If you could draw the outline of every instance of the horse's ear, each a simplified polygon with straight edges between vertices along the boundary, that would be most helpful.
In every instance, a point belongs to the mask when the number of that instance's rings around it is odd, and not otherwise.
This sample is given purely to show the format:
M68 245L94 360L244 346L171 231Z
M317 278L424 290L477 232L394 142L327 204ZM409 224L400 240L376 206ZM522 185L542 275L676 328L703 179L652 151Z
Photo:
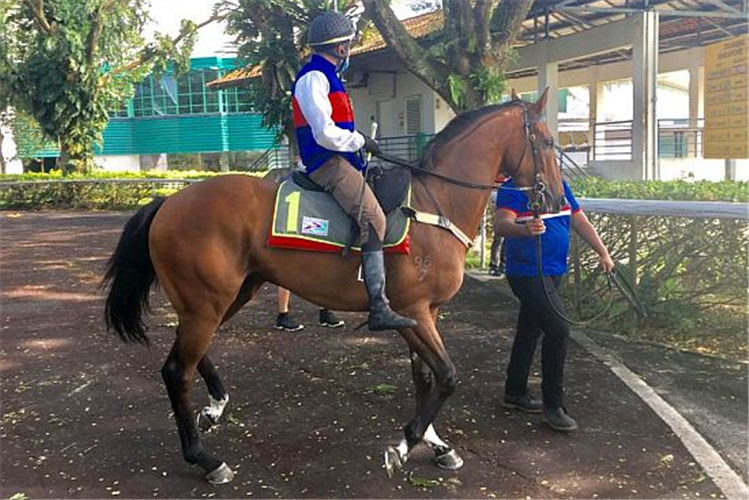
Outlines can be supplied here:
M542 114L543 111L546 105L547 99L548 97L549 87L547 86L542 94L539 98L534 105L535 110L537 114Z
M513 101L520 100L521 100L520 96L517 94L514 88L512 88L511 91L511 98Z

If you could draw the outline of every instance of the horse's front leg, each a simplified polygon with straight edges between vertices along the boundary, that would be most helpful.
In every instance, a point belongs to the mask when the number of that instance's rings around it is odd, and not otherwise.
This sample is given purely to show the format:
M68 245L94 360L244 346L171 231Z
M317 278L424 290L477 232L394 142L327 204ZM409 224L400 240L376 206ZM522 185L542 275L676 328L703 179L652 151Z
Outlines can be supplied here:
M422 405L430 398L434 398L436 390L432 370L415 352L411 351L412 374L416 391L416 416L406 427L404 431L407 435L417 434L421 428L419 417ZM442 468L454 470L463 466L463 460L451 446L440 438L434 428L432 421L423 432L422 439L434 452L437 465Z
M463 465L463 461L449 445L440 439L433 427L432 423L443 404L454 391L457 383L456 371L445 349L440 336L436 329L432 315L423 315L418 318L419 324L418 328L401 331L411 350L412 372L416 390L416 415L404 428L404 438L397 447L389 447L385 454L385 464L388 475L392 475L394 471L401 468L406 461L414 446L423 440L433 448L439 466L455 470Z

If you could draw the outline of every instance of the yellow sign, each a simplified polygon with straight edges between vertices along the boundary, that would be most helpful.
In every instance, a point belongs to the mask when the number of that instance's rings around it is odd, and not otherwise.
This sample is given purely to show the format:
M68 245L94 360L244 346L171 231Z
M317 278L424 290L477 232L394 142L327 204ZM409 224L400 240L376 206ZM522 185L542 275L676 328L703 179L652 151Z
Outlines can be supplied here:
M749 158L749 98L748 94L749 80L749 35L743 35L705 47L705 84L704 88L705 116L705 126L703 140L703 157L708 158L722 158L726 159Z

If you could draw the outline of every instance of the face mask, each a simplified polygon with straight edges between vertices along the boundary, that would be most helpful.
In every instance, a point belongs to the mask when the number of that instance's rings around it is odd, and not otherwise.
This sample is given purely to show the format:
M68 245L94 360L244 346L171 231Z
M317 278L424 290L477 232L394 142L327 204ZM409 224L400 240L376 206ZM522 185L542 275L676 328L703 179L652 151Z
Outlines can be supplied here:
M349 66L349 57L346 57L341 63L338 69L339 73L344 73L348 70Z

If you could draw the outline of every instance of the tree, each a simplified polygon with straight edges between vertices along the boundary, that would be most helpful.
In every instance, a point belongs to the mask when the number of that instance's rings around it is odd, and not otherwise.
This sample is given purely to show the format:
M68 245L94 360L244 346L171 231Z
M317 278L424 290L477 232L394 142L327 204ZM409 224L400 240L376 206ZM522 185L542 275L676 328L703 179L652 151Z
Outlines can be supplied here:
M227 15L227 32L235 36L239 57L247 67L259 69L258 77L249 81L250 96L254 109L262 114L264 126L279 129L279 134L287 137L292 154L297 152L296 140L291 112L291 90L297 73L301 67L304 55L308 50L306 44L308 24L318 15L332 9L331 0L224 0L219 9Z
M505 74L517 34L535 0L443 0L444 26L421 43L411 37L390 8L388 0L363 0L367 14L390 47L406 68L436 92L457 112L499 101L505 84Z
M174 39L158 34L155 43L146 45L140 34L148 18L146 0L0 0L0 48L0 88L8 89L11 105L34 118L45 135L59 144L60 152L58 164L65 172L91 170L94 166L93 159L94 145L99 142L111 111L119 108L133 92L134 84L143 79L152 70L163 71L170 58L178 70L189 68L189 56L195 41L198 28L215 20L217 15L199 26L190 21L183 21L179 35Z

